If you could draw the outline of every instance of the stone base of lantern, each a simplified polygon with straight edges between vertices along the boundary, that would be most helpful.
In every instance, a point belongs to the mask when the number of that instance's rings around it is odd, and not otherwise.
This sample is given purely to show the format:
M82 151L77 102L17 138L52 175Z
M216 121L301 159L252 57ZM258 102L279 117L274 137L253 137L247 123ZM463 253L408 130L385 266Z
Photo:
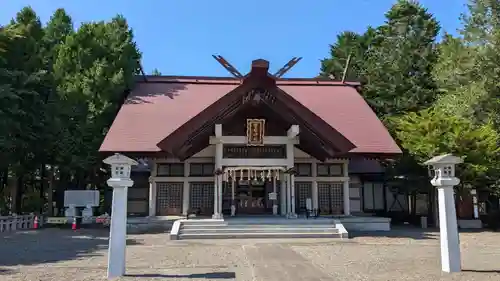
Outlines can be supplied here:
M481 220L477 219L473 219L471 220L458 220L458 227L461 229L480 229L483 227L482 222Z

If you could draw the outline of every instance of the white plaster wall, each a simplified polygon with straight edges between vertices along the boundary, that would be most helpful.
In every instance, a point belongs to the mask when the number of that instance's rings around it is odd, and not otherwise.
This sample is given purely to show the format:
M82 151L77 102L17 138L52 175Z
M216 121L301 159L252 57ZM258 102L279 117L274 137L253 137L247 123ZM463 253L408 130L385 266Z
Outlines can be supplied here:
M215 157L215 145L209 145L204 149L193 156L192 158L205 157Z
M361 189L362 187L361 182L358 176L349 176L350 180L349 192L350 204L351 212L358 213L362 212L362 193Z
M387 200L387 198L384 198L384 187L383 183L379 182L364 182L362 186L363 190L363 205L365 210L375 211L376 210L384 210L384 200Z
M313 157L312 157L306 153L296 147L294 149L294 154L296 159L299 158L304 158L313 159Z

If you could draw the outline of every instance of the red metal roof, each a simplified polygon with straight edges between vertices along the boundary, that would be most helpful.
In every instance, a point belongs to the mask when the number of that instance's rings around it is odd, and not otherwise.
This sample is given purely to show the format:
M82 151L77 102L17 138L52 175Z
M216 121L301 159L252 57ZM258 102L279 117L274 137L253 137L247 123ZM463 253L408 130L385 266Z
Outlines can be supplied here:
M117 115L100 148L100 152L157 152L161 150L156 145L163 139L189 120L216 101L240 85L240 80L229 78L197 77L148 77L148 82L139 82L130 94ZM333 81L298 79L279 79L276 84L284 91L324 120L357 146L350 152L357 153L392 154L399 154L401 151L380 121L354 87Z
M376 153L399 154L401 151L383 124L376 115L363 98L353 87L347 86L314 86L310 85L296 86L280 86L280 88L317 115L351 141L357 147L350 151L352 153Z

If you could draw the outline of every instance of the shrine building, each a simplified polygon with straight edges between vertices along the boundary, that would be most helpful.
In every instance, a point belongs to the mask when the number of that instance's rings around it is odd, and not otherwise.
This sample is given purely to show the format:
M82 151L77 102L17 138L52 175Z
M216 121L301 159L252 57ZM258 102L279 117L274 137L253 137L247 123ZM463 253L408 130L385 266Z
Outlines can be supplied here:
M386 208L387 189L374 176L382 173L378 160L398 156L401 151L382 123L359 93L359 83L344 82L321 79L291 79L278 78L268 72L269 64L266 60L254 60L248 74L239 78L140 76L119 111L100 148L103 154L122 153L148 164L137 170L134 187L129 188L128 213L145 216L185 215L192 213L213 218L252 215L284 216L292 219L312 208L322 215L348 215ZM374 166L376 171L362 171Z

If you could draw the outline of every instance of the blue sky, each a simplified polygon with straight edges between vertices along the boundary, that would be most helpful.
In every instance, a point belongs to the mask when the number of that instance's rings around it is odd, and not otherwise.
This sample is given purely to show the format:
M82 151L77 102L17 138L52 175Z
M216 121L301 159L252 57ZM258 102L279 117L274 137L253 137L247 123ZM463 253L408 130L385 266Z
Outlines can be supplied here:
M329 44L333 43L337 34L345 30L361 32L369 25L375 26L383 23L385 13L395 1L391 0L312 0L308 1L274 0L231 1L227 0L151 0L145 1L119 0L0 0L0 24L5 24L24 6L31 5L38 14L42 21L46 22L57 8L64 8L72 17L77 27L80 22L106 20L117 14L124 15L133 29L137 43L143 54L143 67L148 74L152 69L157 68L164 74L173 75L205 75L228 76L227 72L210 56L214 54L221 54L241 72L246 73L253 59L264 58L271 62L270 71L274 72L294 56L304 57L286 76L291 77L312 77L318 74L321 59L328 55ZM453 33L460 25L459 16L465 9L465 0L421 0L422 4L438 18L444 30Z

